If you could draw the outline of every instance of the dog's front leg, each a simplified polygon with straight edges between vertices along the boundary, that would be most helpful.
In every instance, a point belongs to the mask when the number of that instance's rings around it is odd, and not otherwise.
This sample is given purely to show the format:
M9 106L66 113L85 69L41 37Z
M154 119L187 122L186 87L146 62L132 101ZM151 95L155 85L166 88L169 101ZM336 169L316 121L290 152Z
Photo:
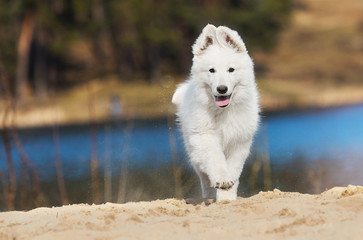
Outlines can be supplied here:
M230 189L234 183L229 171L227 164L226 159L223 153L220 141L215 134L193 134L189 139L189 152L192 164L198 169L198 171L207 175L209 179L210 186L215 188L222 189Z
M239 144L229 151L228 155L227 156L227 164L229 171L230 174L234 182L234 186L227 190L224 190L218 189L216 193L216 199L217 201L228 200L236 200L237 198L237 192L239 183L239 179L243 169L244 164L249 154L252 141L249 141Z

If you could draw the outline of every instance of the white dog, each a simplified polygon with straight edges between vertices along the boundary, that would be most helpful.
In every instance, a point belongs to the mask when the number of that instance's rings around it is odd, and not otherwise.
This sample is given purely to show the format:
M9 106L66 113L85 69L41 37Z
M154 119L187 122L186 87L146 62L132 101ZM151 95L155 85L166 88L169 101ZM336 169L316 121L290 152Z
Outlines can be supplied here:
M180 123L187 152L194 168L199 176L201 183L203 198L214 198L218 201L236 199L240 175L245 161L249 154L254 135L258 127L259 115L258 94L254 76L253 63L247 51L244 43L237 32L223 26L218 27L208 24L203 30L193 46L193 63L189 80L179 86L173 95L172 102L177 105L177 115Z

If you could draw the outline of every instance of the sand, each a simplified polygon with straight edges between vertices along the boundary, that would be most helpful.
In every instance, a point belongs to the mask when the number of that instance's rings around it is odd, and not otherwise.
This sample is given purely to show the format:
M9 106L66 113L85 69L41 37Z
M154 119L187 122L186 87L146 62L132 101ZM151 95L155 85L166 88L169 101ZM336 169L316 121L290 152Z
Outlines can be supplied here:
M291 192L282 192L276 189L272 191L262 192L249 198L240 198L236 201L215 203L170 199L144 202L120 204L108 203L100 205L73 205L50 208L39 208L25 212L17 211L0 213L0 239L135 239L280 239L363 239L363 186L351 186L345 187L336 187L317 195L303 194Z

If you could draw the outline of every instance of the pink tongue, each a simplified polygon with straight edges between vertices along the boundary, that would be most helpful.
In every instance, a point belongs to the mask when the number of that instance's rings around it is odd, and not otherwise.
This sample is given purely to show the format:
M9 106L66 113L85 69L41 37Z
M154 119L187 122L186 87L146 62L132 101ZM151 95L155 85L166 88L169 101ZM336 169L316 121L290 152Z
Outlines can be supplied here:
M216 103L219 107L223 107L228 105L229 103L229 97L227 96L217 96L216 99Z

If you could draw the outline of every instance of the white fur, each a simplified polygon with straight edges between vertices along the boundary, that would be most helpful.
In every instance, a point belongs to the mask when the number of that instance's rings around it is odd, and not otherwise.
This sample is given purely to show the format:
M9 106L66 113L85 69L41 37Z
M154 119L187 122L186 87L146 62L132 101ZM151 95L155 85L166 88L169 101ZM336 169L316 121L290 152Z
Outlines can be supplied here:
M237 32L222 26L218 27L208 24L203 30L193 46L193 63L190 77L186 82L179 85L173 96L172 102L177 105L177 115L180 123L187 152L193 166L200 178L203 198L214 198L218 201L236 199L240 175L245 161L248 156L254 135L258 127L259 117L258 94L254 76L253 63L247 52L245 45ZM221 85L228 86L228 91L225 95L231 95L229 106L222 108L216 105L215 96L220 96L216 88ZM214 73L208 72L211 68L215 69ZM234 72L229 72L228 68L234 68Z

